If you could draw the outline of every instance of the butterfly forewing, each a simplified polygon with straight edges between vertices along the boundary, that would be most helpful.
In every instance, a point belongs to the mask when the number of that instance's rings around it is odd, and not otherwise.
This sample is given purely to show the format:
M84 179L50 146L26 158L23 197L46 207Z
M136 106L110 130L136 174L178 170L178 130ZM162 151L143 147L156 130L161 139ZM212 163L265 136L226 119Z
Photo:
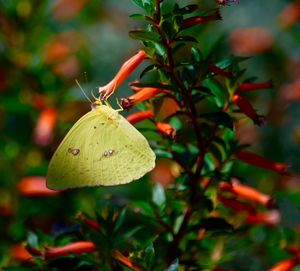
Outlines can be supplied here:
M50 163L47 178L47 184L49 188L58 189L65 189L75 187L101 185L115 185L129 182L138 179L153 168L155 163L155 156L144 136L125 119L114 110L106 106L102 105L85 115L74 125L56 151Z

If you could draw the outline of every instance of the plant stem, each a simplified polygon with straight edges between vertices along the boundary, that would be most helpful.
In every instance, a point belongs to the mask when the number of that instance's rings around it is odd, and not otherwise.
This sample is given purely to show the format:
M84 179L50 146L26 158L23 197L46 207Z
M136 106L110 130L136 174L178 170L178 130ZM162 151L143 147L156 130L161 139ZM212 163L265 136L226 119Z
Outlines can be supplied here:
M197 145L199 151L199 155L197 160L196 169L191 177L190 196L190 201L184 216L183 221L178 231L175 235L166 259L167 265L170 265L173 261L178 255L178 247L186 232L188 227L189 222L192 216L194 211L194 207L197 202L198 196L198 185L204 160L204 156L206 147L203 141L201 130L197 120L197 113L196 108L193 102L190 91L186 87L176 73L175 68L174 61L171 50L171 43L167 36L164 32L160 25L161 18L160 17L160 0L156 0L156 17L153 21L153 24L156 30L160 35L163 43L166 50L167 58L167 65L165 65L167 71L172 81L177 85L180 90L185 100L185 104L189 112L196 137Z

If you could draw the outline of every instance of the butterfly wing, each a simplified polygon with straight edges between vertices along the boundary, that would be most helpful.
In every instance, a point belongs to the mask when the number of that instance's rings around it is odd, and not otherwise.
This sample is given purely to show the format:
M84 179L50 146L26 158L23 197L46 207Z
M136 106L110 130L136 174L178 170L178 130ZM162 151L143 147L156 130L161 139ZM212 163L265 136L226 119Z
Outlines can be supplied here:
M50 162L47 177L47 187L55 189L65 189L75 187L103 185L114 185L127 183L140 178L154 167L155 163L155 156L144 136L125 119L114 110L106 106L102 105L82 117L72 128L68 133L58 148Z

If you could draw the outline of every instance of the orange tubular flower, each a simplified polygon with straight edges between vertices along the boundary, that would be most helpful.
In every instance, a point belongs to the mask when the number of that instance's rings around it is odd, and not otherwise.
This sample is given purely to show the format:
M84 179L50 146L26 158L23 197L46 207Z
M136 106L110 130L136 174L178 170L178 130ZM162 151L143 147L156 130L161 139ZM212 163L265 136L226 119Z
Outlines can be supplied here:
M28 197L45 197L58 195L61 192L57 191L51 190L46 187L46 178L42 176L31 176L29 177L25 177L21 179L18 185L18 190L21 195Z
M94 243L90 241L80 241L58 247L46 247L45 250L45 258L48 259L64 256L71 254L91 253L92 252L96 250L96 247Z
M265 120L266 119L262 116L257 114L253 107L252 107L251 103L241 96L237 95L234 95L232 100L240 109L243 113L253 120L255 124L260 125L264 124Z
M284 8L279 17L279 22L282 28L289 28L293 26L296 22L300 20L300 3L295 1L296 2L290 3Z
M127 120L132 124L134 124L140 122L144 120L153 118L154 116L152 112L150 111L144 111L140 112L137 112L132 114L128 116L127 115Z
M173 139L174 139L176 135L176 131L170 124L166 123L158 122L156 125L157 130L163 135L165 135Z
M221 191L224 191L229 192L238 196L239 197L246 199L252 202L260 204L267 207L273 207L273 199L269 196L265 194L264 194L257 190L249 186L244 185L236 182L233 182L231 186L230 184L223 182L221 182L219 188L220 186Z
M139 103L149 99L161 93L168 93L166 92L168 91L157 88L145 87L140 90L132 95L132 96L125 98L121 98L120 102L121 106L125 109L129 109L135 105Z
M57 118L57 110L53 108L47 108L42 111L41 112L36 124L34 131L33 136L35 143L39 145L44 146L48 145L52 140L53 136L53 132L56 124Z
M208 67L208 71L217 75L220 75L228 78L232 78L233 76L232 72L226 71L220 68L213 64L209 64Z
M114 92L128 77L142 61L146 56L146 52L142 50L139 52L124 63L116 75L107 85L103 86L104 87L99 86L99 91L101 101L102 100L107 100Z
M273 210L261 212L257 212L253 214L251 213L248 214L246 218L246 222L250 224L262 225L271 226L277 226L280 222L280 214L278 210L273 209Z
M20 245L16 244L16 245L11 246L10 250L12 257L20 261L27 262L34 262L33 255L31 255L27 249Z
M244 83L239 86L235 92L236 93L246 92L251 91L262 89L272 88L273 86L272 82L270 81L266 81L268 82L256 83Z
M244 151L240 151L235 153L236 158L244 162L254 166L271 170L278 173L282 175L287 174L287 171L288 165L283 163L279 163L272 161L268 160L265 158L259 155L250 152Z
M183 20L182 24L182 28L187 28L196 25L200 23L205 23L211 21L217 20L221 20L222 18L220 14L219 10L216 10L215 12L210 15L206 16L197 16L189 18Z
M232 209L237 212L240 212L253 213L256 211L255 207L252 206L242 202L235 199L231 199L222 197L219 194L217 198L219 202L228 207Z
M286 259L277 263L267 271L292 271L294 267L298 264L299 264L299 261L296 259Z
M131 270L135 271L139 271L143 270L137 263L133 263L128 257L124 256L121 252L117 251L115 251L114 253L113 251L113 256L117 261L121 263L127 267Z

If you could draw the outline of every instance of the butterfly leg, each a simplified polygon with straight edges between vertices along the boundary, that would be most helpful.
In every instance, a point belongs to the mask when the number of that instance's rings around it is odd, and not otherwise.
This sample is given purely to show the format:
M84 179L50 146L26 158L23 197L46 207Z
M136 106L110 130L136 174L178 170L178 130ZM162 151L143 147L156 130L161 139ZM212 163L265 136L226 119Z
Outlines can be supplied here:
M124 110L124 109L120 103L118 99L119 98L116 98L116 102L119 107L119 109L115 110L119 112Z

